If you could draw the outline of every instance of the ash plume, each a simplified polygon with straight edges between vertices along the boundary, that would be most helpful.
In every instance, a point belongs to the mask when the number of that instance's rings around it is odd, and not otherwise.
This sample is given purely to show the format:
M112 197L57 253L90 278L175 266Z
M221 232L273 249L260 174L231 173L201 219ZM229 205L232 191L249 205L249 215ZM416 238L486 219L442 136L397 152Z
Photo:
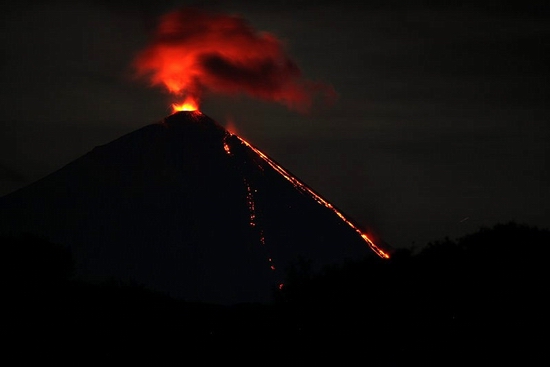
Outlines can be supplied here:
M331 86L304 79L299 68L286 52L284 44L271 33L257 31L244 19L239 16L213 13L191 8L182 8L162 16L148 46L138 54L134 61L137 77L148 77L153 86L163 86L171 93L198 101L206 93L216 93L230 95L242 94L258 99L280 103L291 109L306 113L313 103L314 97L318 94L330 101L336 96L335 92Z

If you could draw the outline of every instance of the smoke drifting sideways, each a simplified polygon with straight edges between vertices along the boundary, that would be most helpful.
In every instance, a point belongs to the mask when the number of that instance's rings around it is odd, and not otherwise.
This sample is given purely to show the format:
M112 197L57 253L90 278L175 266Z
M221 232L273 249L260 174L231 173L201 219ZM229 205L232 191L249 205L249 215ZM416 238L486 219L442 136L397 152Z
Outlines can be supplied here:
M334 101L336 93L330 85L305 80L296 64L287 54L283 43L270 33L257 31L244 19L238 16L207 12L192 8L180 8L161 17L149 45L136 56L133 64L138 78L148 78L152 86L162 86L186 102L197 106L206 93L216 93L230 95L242 94L261 100L280 103L293 110L304 113L310 110L315 96L320 95L329 103Z

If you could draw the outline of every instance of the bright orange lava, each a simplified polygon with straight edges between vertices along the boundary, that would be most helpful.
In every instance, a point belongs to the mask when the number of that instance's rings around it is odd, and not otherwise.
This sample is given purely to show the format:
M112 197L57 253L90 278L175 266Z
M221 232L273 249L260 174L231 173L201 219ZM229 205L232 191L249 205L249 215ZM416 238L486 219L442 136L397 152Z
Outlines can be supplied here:
M309 195L311 197L318 203L333 211L340 219L355 231L378 256L385 259L389 259L390 255L374 244L375 243L351 221L347 218L336 208L329 202L316 193L310 188L291 174L261 151L237 135L231 134L236 137L245 145L251 149L257 154L269 165L280 174L298 190ZM225 143L224 148L229 155L230 153L230 147ZM252 222L255 218L250 218ZM250 204L250 197L249 199L249 206Z
M173 112L186 111L197 111L198 109L198 102L195 98L188 96L183 103L179 104L172 104Z

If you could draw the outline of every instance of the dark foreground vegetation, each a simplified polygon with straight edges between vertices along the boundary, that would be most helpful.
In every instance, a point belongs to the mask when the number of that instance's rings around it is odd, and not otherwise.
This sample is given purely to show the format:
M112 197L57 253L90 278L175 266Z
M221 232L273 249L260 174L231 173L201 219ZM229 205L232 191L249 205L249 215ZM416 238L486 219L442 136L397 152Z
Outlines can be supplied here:
M20 365L31 359L65 365L132 363L151 365L210 365L221 363L261 366L279 364L311 366L320 363L342 366L454 366L477 365L496 366L504 363L525 366L548 365L547 338L550 275L547 264L550 242L550 231L512 222L484 229L456 240L445 239L428 244L418 251L402 250L395 252L390 260L371 258L328 269L321 275L311 276L305 263L290 269L286 285L272 304L248 304L225 306L182 302L135 285L108 283L95 286L72 279L72 257L65 248L35 237L3 237L1 262L6 274L4 278L4 333L9 341L5 348L15 355Z

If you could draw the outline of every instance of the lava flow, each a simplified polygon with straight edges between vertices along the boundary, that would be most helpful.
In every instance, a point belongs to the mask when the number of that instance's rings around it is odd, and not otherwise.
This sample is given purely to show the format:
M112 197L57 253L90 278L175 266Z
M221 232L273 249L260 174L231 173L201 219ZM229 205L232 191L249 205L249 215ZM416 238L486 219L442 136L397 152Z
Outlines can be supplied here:
M198 105L204 93L219 93L229 95L243 94L255 98L280 103L298 111L307 112L312 104L314 95L320 92L330 102L335 96L335 92L331 86L303 79L299 68L286 52L284 44L271 33L257 31L246 21L238 16L212 13L190 8L182 8L162 16L148 46L137 55L134 64L139 77L148 76L151 84L163 86L171 93L184 100L182 104L172 104L174 113L180 111L198 111ZM298 190L334 212L338 217L359 234L371 249L381 258L389 258L388 254L375 245L372 240L330 203L292 175L262 152L238 136L234 135L246 146L251 149ZM256 216L252 189L246 181L248 193L247 199L250 213L250 225L256 226ZM227 153L231 154L230 146L226 142L223 147Z
M247 192L246 197L247 202L249 211L249 223L250 227L258 229L259 240L260 244L264 246L266 245L264 232L262 228L258 224L258 219L256 213L256 205L254 195L256 191L245 177L243 177L243 182ZM233 134L228 132L224 139L224 149L227 155L233 156L230 145L227 140L227 136L237 136ZM269 265L269 267L272 271L276 270L273 259L270 254L267 260ZM278 287L280 290L285 285L281 282L279 282Z
M337 208L314 191L282 167L260 150L242 138L234 134L230 134L235 137L239 140L239 141L252 150L270 166L288 181L298 190L303 193L308 195L318 203L333 211L340 219L354 230L379 257L386 259L390 258L389 254L381 249L362 231L350 220L343 215ZM255 225L255 215L252 208L251 211L251 225ZM224 146L226 153L231 154L229 145L225 141ZM249 203L249 207L253 208L254 204L250 202L252 195L248 196ZM250 188L247 186L248 193L250 194ZM262 243L264 240L262 237Z

